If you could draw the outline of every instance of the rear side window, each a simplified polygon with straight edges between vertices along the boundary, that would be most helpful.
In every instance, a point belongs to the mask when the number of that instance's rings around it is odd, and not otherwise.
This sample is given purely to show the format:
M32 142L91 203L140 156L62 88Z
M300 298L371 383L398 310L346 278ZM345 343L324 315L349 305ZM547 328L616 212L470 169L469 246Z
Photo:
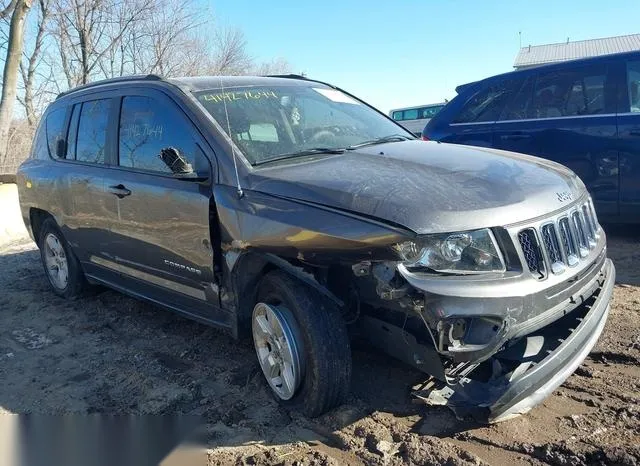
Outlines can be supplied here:
M506 103L517 90L522 81L518 79L507 79L500 82L480 90L469 99L453 122L458 123L485 122L494 121L498 119Z
M611 105L606 100L607 93L605 89L607 78L606 65L599 65L542 73L537 77L533 96L533 104L530 118L546 118L589 115L604 114Z
M111 101L110 99L83 102L80 112L77 136L76 153L76 160L86 162L97 163L101 164L104 163L108 123Z
M635 113L640 112L640 61L631 61L627 63L627 84L630 107L628 111Z
M146 96L125 96L122 102L119 132L119 166L165 173L188 173L195 167L194 162L196 150L196 143L191 134L190 125L174 106ZM268 128L252 128L256 133L270 135Z
M64 127L66 115L66 108L62 107L54 110L49 113L46 118L46 126L47 144L50 157L59 158L59 155L64 154Z

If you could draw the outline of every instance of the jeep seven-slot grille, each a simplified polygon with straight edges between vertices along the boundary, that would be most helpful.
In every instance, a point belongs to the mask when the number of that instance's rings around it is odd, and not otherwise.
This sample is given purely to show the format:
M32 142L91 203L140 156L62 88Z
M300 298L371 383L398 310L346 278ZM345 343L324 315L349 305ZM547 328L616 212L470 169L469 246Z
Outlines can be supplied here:
M560 216L552 221L546 222L537 228L528 227L518 232L518 239L528 269L536 278L541 279L545 278L547 269L554 274L561 274L567 267L573 267L589 255L589 251L595 248L599 234L599 228L593 207L590 201Z
M533 274L536 274L544 278L544 264L539 245L536 237L535 230L531 228L520 231L518 234L519 241L522 248L529 271Z

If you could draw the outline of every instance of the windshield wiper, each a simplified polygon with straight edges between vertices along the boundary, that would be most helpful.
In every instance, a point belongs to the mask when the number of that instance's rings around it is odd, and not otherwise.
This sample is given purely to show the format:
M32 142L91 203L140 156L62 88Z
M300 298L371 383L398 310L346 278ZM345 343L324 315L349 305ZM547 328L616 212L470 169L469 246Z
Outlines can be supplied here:
M346 150L352 150L367 146L381 144L391 142L397 142L416 139L411 137L399 134L394 134L384 137L375 139L352 145L346 148Z
M341 154L345 152L344 148L315 147L294 152L290 153L281 154L277 156L267 159L255 162L253 165L255 166L278 161L304 156L320 154Z

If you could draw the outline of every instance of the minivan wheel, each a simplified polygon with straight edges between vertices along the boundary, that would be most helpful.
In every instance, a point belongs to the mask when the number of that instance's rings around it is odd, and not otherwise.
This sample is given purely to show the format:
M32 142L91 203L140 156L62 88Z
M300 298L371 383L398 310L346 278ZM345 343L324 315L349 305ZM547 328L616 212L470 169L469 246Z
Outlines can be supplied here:
M351 355L347 330L338 309L313 290L282 271L271 271L261 280L258 290L258 301L254 308L252 318L252 333L254 345L260 366L270 388L277 400L286 405L299 406L308 417L315 417L340 404L348 394L351 376Z
M47 277L52 289L57 295L67 298L71 298L80 294L85 284L85 279L79 263L77 259L64 239L55 222L51 219L46 219L42 225L39 243L42 263Z

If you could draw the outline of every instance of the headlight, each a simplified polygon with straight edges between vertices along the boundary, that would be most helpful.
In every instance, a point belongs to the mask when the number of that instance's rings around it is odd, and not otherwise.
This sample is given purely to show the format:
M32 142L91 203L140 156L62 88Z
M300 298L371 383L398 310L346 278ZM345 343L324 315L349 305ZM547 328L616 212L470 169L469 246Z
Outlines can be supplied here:
M505 271L505 265L492 232L488 229L448 234L426 236L415 241L408 241L394 245L406 268L412 269L417 268L425 268L436 272L458 274L468 274Z

